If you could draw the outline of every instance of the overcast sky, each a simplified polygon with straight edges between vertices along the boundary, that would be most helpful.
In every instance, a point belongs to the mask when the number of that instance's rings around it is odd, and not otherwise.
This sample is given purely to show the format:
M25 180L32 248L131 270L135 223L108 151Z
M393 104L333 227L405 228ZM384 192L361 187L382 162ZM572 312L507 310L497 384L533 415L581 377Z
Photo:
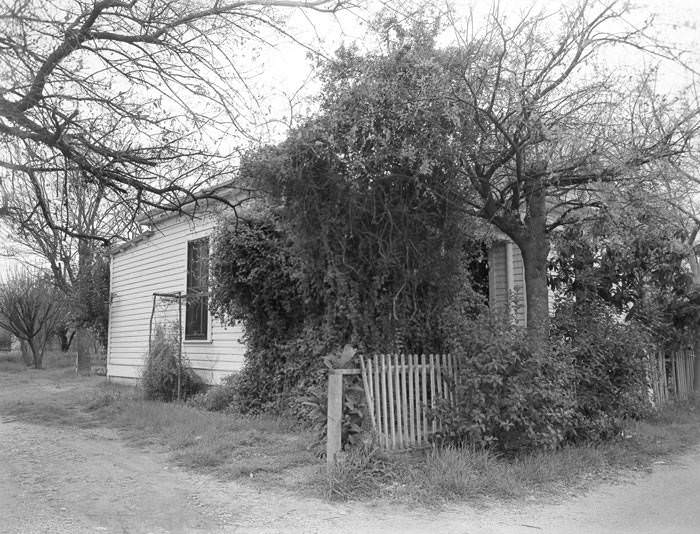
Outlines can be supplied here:
M253 85L260 96L268 119L279 122L272 129L273 136L282 136L285 128L281 125L290 120L290 112L302 115L313 109L312 99L318 90L318 84L313 82L313 61L307 57L308 50L284 38L277 38L275 46L262 48L248 72L256 74ZM364 7L333 15L304 11L297 11L288 16L287 27L290 32L312 48L330 57L342 43L356 42L362 47L367 45L367 22L382 8L399 9L405 2L371 0L360 4ZM652 32L658 39L670 46L687 51L685 59L700 71L700 0L632 0L629 21L638 25L650 16L654 17ZM526 0L502 0L500 11L516 20L533 4L533 12L554 11L563 4L574 5L576 1ZM478 0L456 0L452 3L457 14L465 16L472 11L476 26L491 8L493 2ZM671 88L687 85L692 79L687 71L667 66L664 81ZM0 275L13 264L12 260L0 256ZM296 107L290 111L288 104L290 99L296 99ZM0 242L8 237L0 226ZM444 3L435 1L434 5L441 9ZM621 59L611 57L612 62Z

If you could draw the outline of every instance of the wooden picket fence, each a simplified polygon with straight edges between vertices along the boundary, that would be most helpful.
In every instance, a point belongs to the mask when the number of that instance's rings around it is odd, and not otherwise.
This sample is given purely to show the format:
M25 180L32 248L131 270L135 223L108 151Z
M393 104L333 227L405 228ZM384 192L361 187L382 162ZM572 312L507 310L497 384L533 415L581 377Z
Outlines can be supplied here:
M360 360L363 382L371 423L380 447L386 450L394 451L418 448L428 446L428 437L443 428L440 421L430 413L442 402L454 402L453 387L456 367L454 358L449 355L429 355L381 354L367 357L363 355Z
M648 364L649 366L649 379L651 390L652 400L655 406L659 407L669 401L669 393L667 377L666 356L664 352L659 351L650 356Z
M454 403L454 388L457 378L457 360L451 355L429 355L382 354L360 357L360 369L329 369L327 445L327 462L332 464L341 448L343 413L343 378L348 375L361 374L371 424L379 446L387 451L398 451L429 446L429 438L443 428L442 423L434 414L437 406L442 403ZM661 352L651 355L649 361L649 393L655 405L660 406L672 400L686 400L694 390L693 376L695 355L692 350L679 350L668 354Z
M672 400L687 400L694 389L694 367L695 355L692 350L680 350L667 354L660 352L655 354L652 358L650 373L650 379L655 405L660 406Z

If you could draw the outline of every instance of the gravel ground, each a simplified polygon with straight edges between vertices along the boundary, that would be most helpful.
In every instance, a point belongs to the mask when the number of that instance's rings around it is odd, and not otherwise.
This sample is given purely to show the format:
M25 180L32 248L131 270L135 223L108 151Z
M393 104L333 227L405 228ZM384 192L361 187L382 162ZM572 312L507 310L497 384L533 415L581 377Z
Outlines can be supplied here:
M173 466L164 453L127 445L114 430L31 424L0 415L0 533L241 533L252 534L275 533L295 534L330 533L446 534L595 533L700 533L700 451L694 451L667 463L656 464L651 474L635 474L623 483L601 485L586 495L567 498L557 503L496 503L476 508L464 505L438 511L383 504L335 504L302 497L287 491L262 491L234 482L223 482ZM56 385L40 381L20 381L0 376L0 402L34 394L32 389L41 388L44 394Z

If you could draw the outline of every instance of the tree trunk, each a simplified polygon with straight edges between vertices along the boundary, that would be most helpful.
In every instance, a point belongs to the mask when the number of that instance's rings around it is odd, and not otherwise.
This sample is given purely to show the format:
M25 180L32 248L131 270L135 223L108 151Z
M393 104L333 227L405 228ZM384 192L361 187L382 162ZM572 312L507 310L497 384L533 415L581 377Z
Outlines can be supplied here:
M549 251L549 244L545 235L539 238L528 240L520 246L524 264L527 308L527 325L528 337L535 347L541 348L545 346L548 338L549 330L549 311L548 290L546 280L547 259Z
M33 363L35 369L41 369L43 364L43 344L35 339L31 339L26 342L28 346L31 351Z
M29 367L33 365L33 359L28 343L24 340L20 340L20 349L23 362Z
M76 374L81 375L89 375L91 371L91 354L92 342L90 332L86 329L80 326L76 331L75 336L76 348L77 352L76 359Z
M533 179L528 182L526 194L527 211L524 221L525 229L521 232L516 241L521 250L524 265L527 309L527 325L528 337L533 346L537 348L545 348L549 333L549 312L548 291L546 282L547 262L550 246L546 226L546 188L540 179Z

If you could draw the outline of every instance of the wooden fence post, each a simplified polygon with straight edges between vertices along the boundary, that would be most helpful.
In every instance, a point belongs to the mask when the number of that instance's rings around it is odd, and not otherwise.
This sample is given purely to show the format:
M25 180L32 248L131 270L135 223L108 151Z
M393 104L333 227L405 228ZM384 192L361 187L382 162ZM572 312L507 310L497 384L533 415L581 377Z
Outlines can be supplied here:
M327 444L326 451L327 463L330 467L335 461L336 455L342 447L343 399L344 395L343 380L345 375L360 375L362 370L354 368L352 369L329 369L328 373L327 422Z
M327 406L327 445L326 452L327 462L330 467L335 461L336 454L341 450L342 425L343 407L343 374L331 369L329 372L328 391Z

